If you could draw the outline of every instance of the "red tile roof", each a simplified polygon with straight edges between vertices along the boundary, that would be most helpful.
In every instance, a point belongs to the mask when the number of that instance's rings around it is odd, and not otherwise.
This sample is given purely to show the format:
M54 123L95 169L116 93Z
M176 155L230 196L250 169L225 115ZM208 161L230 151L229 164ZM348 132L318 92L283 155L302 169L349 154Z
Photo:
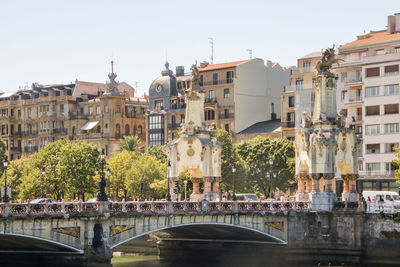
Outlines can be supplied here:
M342 46L343 47L359 46L371 44L379 43L396 40L400 40L400 33L397 33L389 34L386 30L384 31L373 32L365 34L367 38L358 39L354 41L348 43Z
M211 70L222 69L234 67L242 63L249 61L251 59L246 59L248 60L244 60L232 62L223 63L211 64L203 68L199 68L199 71L207 71Z

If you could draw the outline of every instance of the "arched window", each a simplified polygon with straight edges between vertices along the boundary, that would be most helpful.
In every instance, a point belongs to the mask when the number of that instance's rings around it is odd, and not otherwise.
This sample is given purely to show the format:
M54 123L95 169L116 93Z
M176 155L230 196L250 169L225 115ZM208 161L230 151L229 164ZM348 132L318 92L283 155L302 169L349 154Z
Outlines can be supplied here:
M97 128L96 132L99 133L101 132L101 126L99 126L101 125L97 126Z
M130 131L130 128L128 124L126 124L125 127L125 135L129 135Z
M120 125L118 124L116 124L116 134L119 135L120 133Z
M140 124L138 127L138 134L141 135L142 133L142 127Z

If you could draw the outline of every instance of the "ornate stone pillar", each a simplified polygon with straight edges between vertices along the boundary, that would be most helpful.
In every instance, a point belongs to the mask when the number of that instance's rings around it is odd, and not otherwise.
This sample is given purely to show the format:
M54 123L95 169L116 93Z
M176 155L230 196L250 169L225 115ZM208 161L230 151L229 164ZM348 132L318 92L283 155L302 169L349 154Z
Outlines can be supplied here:
M343 180L343 193L349 193L350 191L349 187L349 183L350 181L346 179L347 180Z
M310 176L312 177L312 188L311 192L320 192L319 187L319 183L320 175L314 175Z
M192 194L200 194L200 183L202 179L198 178L191 178L191 181L193 185L193 190Z
M356 193L356 180L351 180L349 181L350 193Z
M219 184L220 180L219 178L215 178L213 184L213 193L219 194L220 193Z
M312 190L312 181L309 177L306 181L306 193L310 193Z
M332 187L332 180L334 176L334 174L325 174L324 177L325 183L324 192L333 192Z
M359 200L359 195L356 191L356 181L358 177L358 174L344 174L346 175L342 175L344 185L344 189L342 195L342 199L343 201L354 202L358 202Z
M204 183L204 187L203 194L211 193L212 189L211 191L211 184L213 180L213 178L209 177L205 178L203 178Z
M304 179L301 179L304 177L298 176L297 181L298 179L298 193L304 193L305 191Z

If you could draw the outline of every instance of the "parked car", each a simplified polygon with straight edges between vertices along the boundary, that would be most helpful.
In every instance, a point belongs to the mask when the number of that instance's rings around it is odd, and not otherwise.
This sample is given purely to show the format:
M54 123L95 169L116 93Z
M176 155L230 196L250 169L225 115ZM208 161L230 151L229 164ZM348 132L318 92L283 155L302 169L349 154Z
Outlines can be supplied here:
M47 202L48 203L52 203L57 202L57 200L49 198L38 198L40 199L35 199L29 202L31 204L43 204Z
M259 201L259 199L257 195L256 194L244 193L242 194L236 194L236 199L239 201Z

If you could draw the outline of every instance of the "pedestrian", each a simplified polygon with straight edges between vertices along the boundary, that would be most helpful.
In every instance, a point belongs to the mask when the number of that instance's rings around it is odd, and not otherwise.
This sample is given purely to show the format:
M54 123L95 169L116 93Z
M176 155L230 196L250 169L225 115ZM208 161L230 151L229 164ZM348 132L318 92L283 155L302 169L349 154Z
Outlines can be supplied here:
M217 195L216 200L218 202L222 201L221 200L219 195Z
M378 205L379 212L381 209L381 207L384 212L384 201L383 196L379 196Z
M285 200L285 198L282 194L280 197L281 202L284 202Z
M226 202L227 199L225 194L224 196L223 194L222 201L225 202Z

